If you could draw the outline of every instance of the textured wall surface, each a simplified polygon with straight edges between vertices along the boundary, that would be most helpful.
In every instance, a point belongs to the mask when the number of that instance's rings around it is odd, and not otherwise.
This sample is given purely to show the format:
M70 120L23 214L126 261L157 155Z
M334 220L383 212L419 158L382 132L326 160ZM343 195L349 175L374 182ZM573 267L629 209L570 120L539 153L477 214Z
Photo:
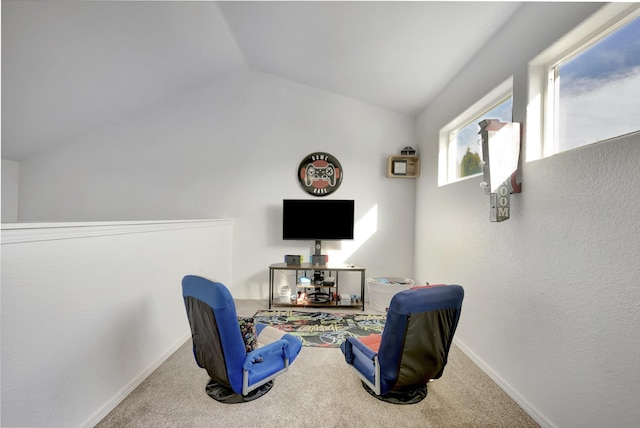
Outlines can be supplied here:
M418 182L416 222L416 277L434 282L458 283L465 287L466 294L457 339L465 351L544 426L567 427L636 426L640 410L635 402L640 394L640 345L635 330L640 323L640 288L637 280L640 274L640 201L638 163L640 159L640 132L522 164L522 193L511 195L511 219L500 223L489 222L489 198L480 187L481 176L437 187L438 130L457 114L501 82L495 76L514 76L514 120L526 124L527 61L548 46L543 39L527 38L539 20L529 18L550 15L544 30L558 34L571 29L598 7L590 4L527 4L487 47L486 52L514 51L498 62L491 54L480 55L445 89L437 102L422 114L418 122L425 172Z
M512 218L502 223L490 223L488 219L488 196L483 195L476 180L440 189L430 201L438 203L445 197L449 208L446 215L430 210L425 220L439 226L425 232L430 245L421 249L422 274L433 281L464 284L467 293L458 338L475 357L554 426L602 426L615 421L617 426L631 426L639 412L633 401L640 393L638 368L640 347L633 331L640 322L640 290L638 286L640 243L639 192L634 191L640 184L637 163L640 158L640 133L632 136L577 150L525 165L522 194L512 195Z

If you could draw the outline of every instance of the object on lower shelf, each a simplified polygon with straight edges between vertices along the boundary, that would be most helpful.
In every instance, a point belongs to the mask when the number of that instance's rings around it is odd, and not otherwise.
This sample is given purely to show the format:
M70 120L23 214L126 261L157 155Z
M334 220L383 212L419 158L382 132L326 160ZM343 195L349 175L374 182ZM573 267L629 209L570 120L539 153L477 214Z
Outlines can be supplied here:
M287 285L281 287L279 297L280 295L280 302L283 303L290 303L291 289L291 287Z
M326 303L330 301L331 297L329 293L323 291L319 288L316 288L314 292L310 293L307 295L308 301L310 301L316 303Z

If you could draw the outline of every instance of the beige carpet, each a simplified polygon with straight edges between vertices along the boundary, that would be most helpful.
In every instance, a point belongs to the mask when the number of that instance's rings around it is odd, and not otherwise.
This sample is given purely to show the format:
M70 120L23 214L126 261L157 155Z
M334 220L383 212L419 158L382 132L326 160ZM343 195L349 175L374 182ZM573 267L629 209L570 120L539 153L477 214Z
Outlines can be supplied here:
M366 393L357 377L346 364L339 349L303 347L297 359L286 373L276 378L273 389L266 395L252 402L240 404L221 404L208 397L204 390L209 375L196 365L191 349L191 342L187 342L100 422L97 427L277 427L503 427L535 427L539 426L519 406L454 345L451 350L448 364L441 379L429 383L427 396L422 402L412 405L394 405L377 400ZM237 301L238 314L251 316L256 310L265 308L261 301Z

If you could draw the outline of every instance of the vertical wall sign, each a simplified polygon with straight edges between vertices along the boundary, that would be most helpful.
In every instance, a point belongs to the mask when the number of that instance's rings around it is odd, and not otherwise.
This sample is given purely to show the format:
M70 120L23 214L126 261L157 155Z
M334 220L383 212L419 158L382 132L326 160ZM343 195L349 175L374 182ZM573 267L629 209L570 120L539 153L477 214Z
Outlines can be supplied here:
M317 152L309 155L303 159L298 169L298 179L304 190L310 194L316 196L326 196L338 189L342 181L343 175L343 170L338 160L333 156L327 153L321 152Z
M519 174L520 140L520 123L503 123L496 119L487 119L479 123L482 140L483 162L483 181L481 185L484 189L486 194L490 194L490 220L494 222L504 221L510 218L510 193L521 193L521 186Z

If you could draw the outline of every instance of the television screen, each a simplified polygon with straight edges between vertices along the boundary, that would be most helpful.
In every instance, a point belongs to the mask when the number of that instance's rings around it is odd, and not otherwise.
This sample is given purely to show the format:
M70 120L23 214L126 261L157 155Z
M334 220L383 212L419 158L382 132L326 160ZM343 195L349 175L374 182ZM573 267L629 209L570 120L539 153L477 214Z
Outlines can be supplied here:
M283 240L333 240L354 239L354 201L329 199L285 200L283 202Z

